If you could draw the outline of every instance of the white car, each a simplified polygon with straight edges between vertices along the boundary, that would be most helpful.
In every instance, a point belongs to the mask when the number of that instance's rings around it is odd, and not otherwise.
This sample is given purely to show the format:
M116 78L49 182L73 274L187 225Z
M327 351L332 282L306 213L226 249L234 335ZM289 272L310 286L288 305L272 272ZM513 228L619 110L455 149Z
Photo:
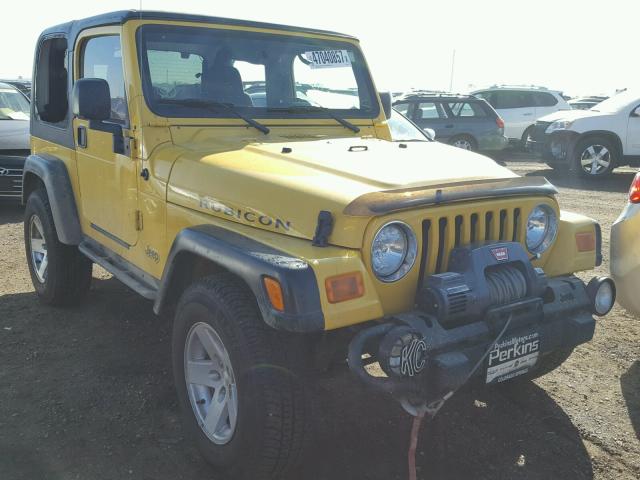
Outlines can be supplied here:
M509 140L526 143L528 137L532 132L537 119L554 112L561 110L570 110L571 108L560 92L541 87L531 86L510 86L498 85L486 89L482 89L471 92L471 94L484 99L493 107L504 121L504 134Z
M587 110L574 110L567 112L559 112L540 118L528 144L532 148L540 153L547 164L555 168L570 168L589 178L603 177L611 173L615 167L625 165L640 166L640 90L627 90L608 99Z

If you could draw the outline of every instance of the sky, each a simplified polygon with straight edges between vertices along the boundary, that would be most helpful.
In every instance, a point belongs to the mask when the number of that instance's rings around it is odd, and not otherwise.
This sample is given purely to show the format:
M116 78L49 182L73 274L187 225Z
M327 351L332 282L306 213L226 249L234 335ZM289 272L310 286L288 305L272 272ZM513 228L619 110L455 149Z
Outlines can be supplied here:
M324 0L318 3L301 0L248 0L232 2L209 0L142 0L142 9L175 11L270 22L332 30L350 34L359 38L378 89L397 91L419 88L463 92L495 84L539 85L563 91L568 95L611 94L617 89L634 87L640 80L640 56L638 50L640 2L636 0L579 1L523 0L449 0L437 2L430 0L379 2L364 2L352 0ZM40 31L52 25L113 10L140 8L140 0L70 0L40 1L22 0L3 10L3 25L0 31L0 77L30 77L35 43Z

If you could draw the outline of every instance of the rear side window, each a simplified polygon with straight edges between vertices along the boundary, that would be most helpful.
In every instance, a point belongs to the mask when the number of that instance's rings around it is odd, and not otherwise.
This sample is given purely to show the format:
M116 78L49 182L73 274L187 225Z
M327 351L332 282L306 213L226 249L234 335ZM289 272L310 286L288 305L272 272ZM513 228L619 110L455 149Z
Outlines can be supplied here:
M414 118L419 121L420 120L447 118L440 104L435 102L422 102L418 104L416 109L414 113Z
M537 92L533 94L535 100L536 106L547 107L553 106L557 105L558 101L553 95L548 93L542 92Z
M464 102L448 102L447 105L453 117L486 117L486 113L480 104L476 103Z
M111 98L111 121L123 124L127 123L128 113L126 99L120 40L119 35L108 35L88 39L83 46L81 69L81 78L100 78L106 80L109 85Z
M500 91L494 92L495 103L494 108L501 109L521 108L532 107L534 106L533 92L519 91L514 90L512 91L506 90L504 91Z
M67 82L68 78L67 51L67 40L63 38L52 38L43 40L40 45L36 67L36 73L34 81L35 95L35 111L38 118L44 122L54 124L64 124L67 118L68 108Z
M495 103L495 99L493 92L489 91L485 92L478 92L473 95L477 97L481 98L487 101L492 107L496 108Z

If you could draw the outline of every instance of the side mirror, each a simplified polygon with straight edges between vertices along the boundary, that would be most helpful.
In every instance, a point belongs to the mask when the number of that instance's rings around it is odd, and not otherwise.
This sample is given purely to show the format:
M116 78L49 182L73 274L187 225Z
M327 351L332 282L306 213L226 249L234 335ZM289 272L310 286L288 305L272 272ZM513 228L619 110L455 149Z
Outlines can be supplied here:
M634 109L631 116L636 117L640 117L640 106Z
M385 115L387 119L391 119L392 110L392 106L391 93L389 92L379 92L379 94Z
M436 137L436 134L434 130L430 128L424 128L423 130L425 134L431 141L435 141Z
M79 118L97 122L101 122L109 119L111 115L111 101L109 85L106 80L97 78L84 78L76 81L73 89L72 100L72 104L73 114Z

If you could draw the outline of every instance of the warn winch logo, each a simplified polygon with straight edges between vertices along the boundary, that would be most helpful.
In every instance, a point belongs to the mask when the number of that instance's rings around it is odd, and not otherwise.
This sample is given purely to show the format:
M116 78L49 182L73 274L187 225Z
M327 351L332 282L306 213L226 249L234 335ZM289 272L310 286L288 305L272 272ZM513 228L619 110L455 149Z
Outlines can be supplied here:
M509 255L508 248L506 247L499 247L497 248L491 249L491 252L495 259L500 262L509 260Z

